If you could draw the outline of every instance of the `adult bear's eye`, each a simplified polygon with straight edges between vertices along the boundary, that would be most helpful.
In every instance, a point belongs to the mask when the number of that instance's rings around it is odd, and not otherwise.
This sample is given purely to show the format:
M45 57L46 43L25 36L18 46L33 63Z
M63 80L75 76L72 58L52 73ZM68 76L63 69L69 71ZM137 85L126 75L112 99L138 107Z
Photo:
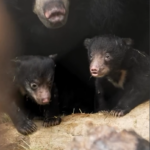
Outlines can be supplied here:
M35 83L31 83L30 85L33 90L37 89L38 87L39 86Z
M94 59L93 58L93 55L91 53L90 55L90 60Z
M109 61L111 58L110 54L108 53L106 53L105 58L106 61Z

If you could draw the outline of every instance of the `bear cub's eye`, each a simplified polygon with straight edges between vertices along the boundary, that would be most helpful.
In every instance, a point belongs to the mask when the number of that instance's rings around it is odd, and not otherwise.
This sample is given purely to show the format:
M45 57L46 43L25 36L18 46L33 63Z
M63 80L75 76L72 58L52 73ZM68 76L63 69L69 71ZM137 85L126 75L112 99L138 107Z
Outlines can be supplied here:
M38 87L39 86L35 83L31 83L30 85L33 90L37 89Z
M54 79L54 76L53 76L49 78L48 82L48 86L51 87L53 83Z
M49 82L52 83L54 79L54 76L52 76L49 78Z
M90 56L90 60L92 60L93 56L92 54L88 55Z
M48 87L51 87L52 86L52 82L48 82Z
M111 57L109 53L106 53L105 56L105 60L108 61L112 58Z

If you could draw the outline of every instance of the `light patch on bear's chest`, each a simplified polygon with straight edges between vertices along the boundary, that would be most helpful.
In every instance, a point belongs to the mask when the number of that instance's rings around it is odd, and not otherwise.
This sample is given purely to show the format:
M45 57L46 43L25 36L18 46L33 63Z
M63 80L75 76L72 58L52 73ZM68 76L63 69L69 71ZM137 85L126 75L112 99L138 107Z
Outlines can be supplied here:
M123 88L124 84L126 78L127 72L128 71L124 70L119 71L121 72L121 74L119 78L118 82L115 81L110 77L107 78L109 82L111 82L115 87L122 88L123 90L124 86Z

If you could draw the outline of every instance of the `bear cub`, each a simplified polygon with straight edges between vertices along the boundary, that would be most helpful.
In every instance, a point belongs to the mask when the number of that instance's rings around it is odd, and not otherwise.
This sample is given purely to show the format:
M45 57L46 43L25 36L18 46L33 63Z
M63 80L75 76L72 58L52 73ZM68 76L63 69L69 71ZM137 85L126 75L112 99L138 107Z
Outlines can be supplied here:
M13 95L15 95L15 101L9 106L9 110L6 110L6 113L9 115L18 131L23 134L25 135L33 133L37 128L35 124L34 124L32 120L35 116L42 117L43 121L43 126L47 127L60 124L61 120L57 115L59 115L59 109L58 96L57 89L54 82L55 64L54 60L55 60L56 55L50 55L49 57L39 56L22 56L15 58L17 59L12 60L12 69L11 74L13 78Z
M149 93L150 66L150 61L149 56L133 48L133 43L132 39L128 38L121 38L116 36L110 35L105 35L101 36L98 36L91 39L85 39L84 44L88 51L88 55L90 66L90 70L91 76L95 77L95 84L96 90L94 106L95 112L102 111L109 111L113 115L118 117L123 116L131 111L135 107L140 104L146 101L150 98Z

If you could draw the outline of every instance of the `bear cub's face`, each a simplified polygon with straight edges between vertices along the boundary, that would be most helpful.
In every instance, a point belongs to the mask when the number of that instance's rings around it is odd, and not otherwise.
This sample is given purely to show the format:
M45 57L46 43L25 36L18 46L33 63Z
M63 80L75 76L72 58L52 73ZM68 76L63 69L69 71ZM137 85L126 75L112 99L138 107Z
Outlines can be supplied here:
M113 71L116 71L120 66L125 55L126 51L132 44L132 40L129 38L121 38L114 36L109 35L107 36L95 37L91 39L86 39L84 42L84 44L88 51L88 56L90 64L90 72L93 77L103 77L107 75Z
M54 78L55 66L54 59L56 55L50 55L49 57L37 56L23 56L19 57L14 60L13 61L15 65L14 82L20 90L21 94L29 96L30 98L34 100L37 104L42 105L48 104L51 100L51 92L53 85Z

